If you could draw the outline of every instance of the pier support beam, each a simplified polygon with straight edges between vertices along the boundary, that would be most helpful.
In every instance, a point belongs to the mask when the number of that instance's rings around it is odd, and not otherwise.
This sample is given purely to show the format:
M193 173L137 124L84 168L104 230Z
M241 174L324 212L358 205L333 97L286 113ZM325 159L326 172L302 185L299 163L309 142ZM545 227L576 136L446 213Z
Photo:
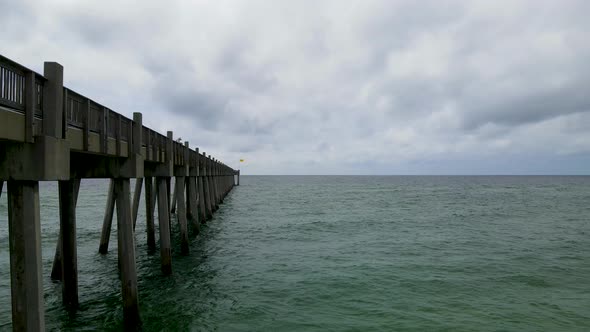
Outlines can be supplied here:
M135 184L135 188L134 192L132 216L133 224L133 229L135 230L137 219L140 200L142 190L143 178L137 178Z
M8 204L11 281L12 313L13 331L45 331L44 314L44 305L42 279L40 219L39 200L39 187L37 181L8 181Z
M211 220L213 212L211 198L211 190L209 182L209 174L210 170L209 166L208 159L204 151L200 157L203 172L200 173L203 185L203 201L205 206L205 210L206 220Z
M126 327L133 327L141 324L138 301L137 276L136 271L135 250L133 226L131 216L130 191L130 179L115 179L114 182L117 211L118 241L118 253L121 279L124 319Z
M166 177L157 177L156 180L157 184L158 206L159 226L160 236L161 266L162 272L165 276L172 273L171 256L170 226L168 198L169 197Z
M185 179L186 202L186 209L187 221L192 222L193 217L192 212L193 214L194 207L192 206L192 202L190 198L191 193L190 190L190 181L194 178L189 175Z
M59 181L59 198L60 220L60 240L58 244L60 255L59 259L60 263L62 286L62 301L65 306L70 309L76 309L78 306L78 280L77 257L76 234L76 205L79 188L80 178L66 181Z
M197 177L188 177L187 180L188 185L187 186L187 192L188 208L189 206L187 215L190 216L191 225L193 234L198 234L200 225L199 224L198 202L197 199L197 188L196 181Z
M188 255L189 251L189 245L188 232L186 211L185 194L185 177L181 176L177 176L175 183L175 196L177 200L177 208L178 206L177 217L180 225L181 243L181 254Z
M200 220L203 225L208 219L207 210L205 202L204 185L202 176L198 176L196 177L197 183L198 197L199 215Z
M177 199L177 193L176 189L173 190L175 191L172 191L172 196L170 212L171 214L175 214L176 213ZM178 186L178 178L176 178L175 183L175 188Z
M99 248L99 254L106 254L108 251L108 247L110 236L112 224L112 220L114 211L115 204L114 187L114 179L110 179L109 191L106 204L105 213Z
M62 240L63 242L62 236L61 225L60 228L58 239L56 246L52 268L51 277L52 280L62 280L62 260L61 256Z
M218 190L218 184L217 186L218 177L216 173L216 171L214 168L214 172L211 178L212 180L212 184L213 200L215 203L215 210L217 210L219 209L219 205L221 201L219 197Z
M155 242L154 217L154 212L155 200L156 196L153 189L153 178L149 177L145 179L145 195L146 215L146 219L147 225L146 229L147 233L147 242L148 250L151 251L155 250L156 245Z
M172 215L170 212L171 210L170 206L171 204L172 194L171 196L172 184L171 177L166 177L167 193L167 198L166 202L167 206L167 210L169 215L168 217L169 223L171 223Z
M219 206L218 206L216 197L214 182L214 171L213 162L210 155L209 156L208 160L207 158L208 166L207 175L207 179L209 187L209 191L211 208L212 213L218 210Z
M62 240L63 242L62 235L62 229L60 224L60 229L54 257L51 275L51 280L62 280ZM77 206L77 202L79 190L81 179L74 179L75 206Z
M213 211L212 208L210 192L210 188L208 178L207 176L203 176L202 179L204 192L203 192L205 208L206 216L206 220L211 220Z
M217 211L219 207L217 204L215 196L215 189L213 181L213 176L208 176L208 180L210 197L210 201L212 212L213 213Z

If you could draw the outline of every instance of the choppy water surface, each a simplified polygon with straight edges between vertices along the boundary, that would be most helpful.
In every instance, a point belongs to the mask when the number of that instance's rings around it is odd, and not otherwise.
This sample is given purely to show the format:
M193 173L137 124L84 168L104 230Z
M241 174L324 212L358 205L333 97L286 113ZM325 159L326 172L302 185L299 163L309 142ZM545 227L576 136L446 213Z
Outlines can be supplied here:
M160 276L159 255L147 255L143 204L136 232L140 304L145 330L296 331L362 331L379 330L590 331L590 177L388 177L292 176L270 177L242 176L241 186L234 189L214 218L192 242L190 257L179 256L178 226L175 222L173 269L172 277ZM54 183L42 183L41 190L43 265L47 328L57 330L117 330L122 328L120 285L117 275L116 230L111 234L110 254L103 256L97 253L108 182L87 180L82 182L77 214L80 309L75 315L68 314L60 304L60 285L49 278L58 231L57 189ZM10 329L11 315L6 192L0 201L0 329Z

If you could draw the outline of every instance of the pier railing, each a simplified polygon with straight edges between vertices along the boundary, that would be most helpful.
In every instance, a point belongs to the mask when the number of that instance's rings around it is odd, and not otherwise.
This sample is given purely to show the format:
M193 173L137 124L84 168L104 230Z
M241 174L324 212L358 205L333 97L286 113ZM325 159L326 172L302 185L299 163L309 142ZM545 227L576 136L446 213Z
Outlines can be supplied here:
M76 152L85 152L124 157L129 156L134 138L133 132L137 130L141 131L141 153L145 161L156 162L163 162L171 159L175 165L183 165L185 145L181 142L172 141L172 152L167 151L169 138L146 126L136 127L133 120L67 87L63 87L63 106L62 110L63 136L70 144L70 149ZM0 54L0 106L6 111L12 111L23 116L20 122L4 118L5 127L15 124L10 131L4 130L0 132L0 139L31 143L34 136L41 136L45 133L44 128L44 85L47 80L44 76L29 69L5 57ZM188 154L195 162L199 158L196 151L192 150ZM218 164L228 171L233 170L215 159L214 163ZM24 133L30 131L29 137ZM168 153L174 154L168 157Z

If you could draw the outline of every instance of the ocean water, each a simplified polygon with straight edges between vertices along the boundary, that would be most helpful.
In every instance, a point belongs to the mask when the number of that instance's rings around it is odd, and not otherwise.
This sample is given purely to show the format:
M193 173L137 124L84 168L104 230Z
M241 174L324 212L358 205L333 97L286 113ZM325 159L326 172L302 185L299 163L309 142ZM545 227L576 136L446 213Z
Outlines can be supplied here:
M542 331L590 331L590 177L520 176L469 177L405 176L241 176L241 186L234 188L214 217L192 241L190 256L180 256L177 222L173 229L173 276L165 277L160 274L159 253L147 254L143 201L136 231L136 250L141 313L144 331ZM111 235L110 252L106 255L97 254L108 182L99 180L82 180L77 216L80 310L72 314L62 308L60 284L49 279L58 232L57 185L44 182L40 187L44 286L47 330L119 330L123 328L120 289L117 271L116 228ZM10 286L6 192L0 201L0 330L11 329Z

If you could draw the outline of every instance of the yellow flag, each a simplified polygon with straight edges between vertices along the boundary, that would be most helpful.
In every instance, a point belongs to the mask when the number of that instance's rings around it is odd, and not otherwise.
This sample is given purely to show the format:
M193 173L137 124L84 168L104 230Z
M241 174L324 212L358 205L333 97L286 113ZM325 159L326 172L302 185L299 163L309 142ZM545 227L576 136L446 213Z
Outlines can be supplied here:
M240 159L240 162L244 162L245 160L244 159Z

